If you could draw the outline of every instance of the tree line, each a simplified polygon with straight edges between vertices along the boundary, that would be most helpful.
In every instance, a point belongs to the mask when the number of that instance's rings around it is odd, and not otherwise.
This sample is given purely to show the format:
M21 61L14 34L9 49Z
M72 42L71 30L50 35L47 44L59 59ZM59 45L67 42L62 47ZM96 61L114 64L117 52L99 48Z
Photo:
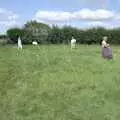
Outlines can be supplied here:
M17 40L20 35L23 44L30 44L34 41L38 42L40 44L69 44L71 40L72 36L76 39L78 44L100 44L101 41L103 36L108 36L109 40L107 41L111 43L109 44L120 44L120 28L108 29L102 28L104 27L99 27L87 29L85 30L69 26L65 26L61 27L61 28L55 25L54 24L51 28L49 25L41 23L39 23L35 21L29 21L21 28L11 28L7 30L7 36L11 42L12 44L17 43Z

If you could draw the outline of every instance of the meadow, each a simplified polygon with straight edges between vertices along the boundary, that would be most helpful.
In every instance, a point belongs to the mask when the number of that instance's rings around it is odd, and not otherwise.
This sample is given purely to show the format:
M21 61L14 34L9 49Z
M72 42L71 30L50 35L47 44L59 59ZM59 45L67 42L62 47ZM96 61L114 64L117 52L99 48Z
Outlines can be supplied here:
M113 46L113 52L114 56L113 60L106 60L101 57L100 51L100 46L94 45L86 46L88 45L78 45L77 48L71 51L70 46L66 45L47 45L33 46L27 45L23 47L23 50L17 50L16 46L6 45L8 46L0 46L0 120L119 120L120 118L120 54L120 46Z

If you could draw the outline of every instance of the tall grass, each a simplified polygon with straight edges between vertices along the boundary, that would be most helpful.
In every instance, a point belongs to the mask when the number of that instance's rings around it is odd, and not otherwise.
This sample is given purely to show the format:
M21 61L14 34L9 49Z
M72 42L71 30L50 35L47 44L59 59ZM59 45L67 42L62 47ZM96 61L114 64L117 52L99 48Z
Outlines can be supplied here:
M120 118L120 68L120 59L119 52L120 46L113 46L113 52L117 57L110 61L102 59L100 53L100 46L88 46L82 45L71 51L70 46L60 45L56 46L54 45L45 46L24 46L23 50L19 50L12 46L8 46L0 47L0 119L3 120L119 120Z

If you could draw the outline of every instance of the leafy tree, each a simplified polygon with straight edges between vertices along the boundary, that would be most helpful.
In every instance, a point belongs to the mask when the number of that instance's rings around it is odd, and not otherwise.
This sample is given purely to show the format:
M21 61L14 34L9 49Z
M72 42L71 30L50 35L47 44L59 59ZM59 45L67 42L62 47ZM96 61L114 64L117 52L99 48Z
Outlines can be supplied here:
M31 32L24 29L23 30L23 34L21 38L23 44L31 44L33 39L33 36Z
M28 21L24 26L22 29L18 28L12 28L7 31L7 35L13 43L16 43L19 36L21 36L22 42L22 43L26 44L30 44L33 42L31 41L36 41L41 44L47 43L52 44L63 44L61 43L69 44L72 37L72 36L76 39L78 44L97 44L101 43L102 37L104 36L108 36L108 42L110 42L110 44L120 44L120 28L112 29L106 29L102 27L99 27L87 29L86 30L80 29L74 27L68 26L64 26L61 28L57 26L53 25L52 27L49 27L47 24L41 23L34 21Z
M24 30L30 32L30 37L32 33L32 37L30 41L34 41L34 40L38 42L39 43L46 43L47 41L48 36L51 28L46 24L35 22L37 21L31 21L27 22L24 26Z
M63 39L62 30L57 26L53 26L50 32L49 31L48 39L48 43L57 44L63 43Z
M13 43L17 43L18 37L21 36L19 37L23 36L24 33L22 29L18 28L11 28L7 30L7 35Z

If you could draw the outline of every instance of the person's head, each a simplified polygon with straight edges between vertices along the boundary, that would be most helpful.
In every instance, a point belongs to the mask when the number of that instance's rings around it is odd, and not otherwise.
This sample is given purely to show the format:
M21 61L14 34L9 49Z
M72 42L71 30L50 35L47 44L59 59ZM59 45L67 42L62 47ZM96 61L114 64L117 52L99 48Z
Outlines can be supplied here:
M74 39L73 35L72 38L73 39Z
M108 37L106 36L104 36L103 39L105 41L107 41Z

